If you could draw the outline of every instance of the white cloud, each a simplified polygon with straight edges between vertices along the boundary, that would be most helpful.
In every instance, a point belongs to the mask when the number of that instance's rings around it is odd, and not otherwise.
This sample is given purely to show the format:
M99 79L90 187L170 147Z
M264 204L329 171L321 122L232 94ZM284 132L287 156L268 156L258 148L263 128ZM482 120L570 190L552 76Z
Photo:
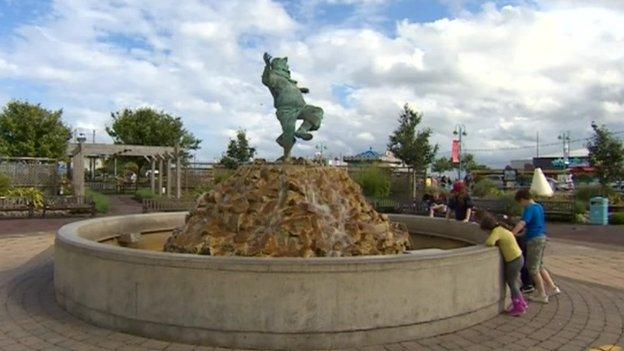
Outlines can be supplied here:
M313 142L299 145L295 151L311 155L316 141L326 143L331 154L352 154L372 147L383 150L404 102L425 113L423 124L434 129L433 139L446 151L450 145L450 133L457 122L468 126L467 147L530 145L538 128L547 143L563 129L570 129L575 137L585 136L591 120L603 121L623 130L622 119L624 95L624 9L586 2L543 1L539 6L484 6L482 11L422 24L399 20L394 36L369 28L306 27L290 16L280 5L269 0L209 2L194 0L180 2L135 0L119 6L118 2L55 0L52 14L34 24L20 27L12 38L0 41L0 76L46 88L47 100L63 106L67 120L74 125L102 129L111 111L124 107L153 106L182 116L188 129L204 140L199 158L212 159L224 150L228 138L239 126L247 130L261 157L276 157L280 151L274 140L280 132L269 92L261 85L262 53L266 50L277 56L288 56L296 79L311 89L307 102L325 108L325 119ZM495 152L482 157L499 163L516 155ZM383 7L383 1L360 2L363 7ZM332 89L336 86L349 86L340 97ZM0 96L5 100L11 93L0 88Z

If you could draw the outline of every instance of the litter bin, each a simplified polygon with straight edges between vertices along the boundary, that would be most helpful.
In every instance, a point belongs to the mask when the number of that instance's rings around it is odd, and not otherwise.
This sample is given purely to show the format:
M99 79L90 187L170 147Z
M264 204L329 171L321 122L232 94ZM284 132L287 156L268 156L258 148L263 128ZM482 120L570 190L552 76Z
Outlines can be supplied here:
M590 223L597 225L608 225L608 198L600 197L595 197L590 199Z

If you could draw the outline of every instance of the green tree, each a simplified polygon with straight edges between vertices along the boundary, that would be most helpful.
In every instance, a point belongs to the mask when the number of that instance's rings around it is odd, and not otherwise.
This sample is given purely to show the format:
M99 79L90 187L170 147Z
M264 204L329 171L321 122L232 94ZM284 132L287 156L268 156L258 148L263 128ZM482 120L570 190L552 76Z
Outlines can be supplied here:
M487 170L490 168L486 165L477 163L473 154L466 153L462 155L461 163L462 165L462 170L468 171L481 170ZM452 170L457 169L459 164L457 163L453 163L450 158L442 157L435 160L432 165L432 171L440 173Z
M151 108L145 107L133 110L127 109L111 113L112 123L106 127L106 130L116 144L140 145L153 146L179 146L182 151L182 156L185 160L189 158L189 154L188 150L198 150L201 140L196 138L193 134L184 128L181 118L169 114L163 111L158 111ZM141 170L147 165L147 161L142 158L134 158L131 160L136 162ZM119 157L124 162L130 161L130 159L125 157Z
M44 108L39 104L33 104L23 101L9 101L0 112L0 154L15 157L38 157L61 158L65 156L68 142L71 136L70 130L62 121L62 110L53 111Z
M624 147L621 141L616 138L604 125L600 126L592 122L592 127L594 131L593 136L586 145L589 151L589 161L591 166L594 167L595 173L599 181L602 185L606 185L610 182L620 180L624 175Z
M196 138L192 133L186 130L180 117L176 117L162 111L158 111L151 108L146 107L134 110L128 109L124 109L111 114L112 121L111 125L106 127L106 131L113 139L116 144L143 145L152 146L174 146L178 145L181 149L188 150L197 150L202 140Z
M437 158L432 164L432 171L434 172L441 173L449 171L454 169L455 167L449 158L443 157L439 158Z
M483 164L479 164L475 159L473 154L465 153L467 154L462 155L462 169L467 171L482 170L488 170L489 168L488 166Z
M416 172L425 172L427 168L433 161L438 150L438 145L431 145L429 139L432 133L431 128L425 128L420 130L416 129L422 120L423 114L419 112L412 110L406 102L398 119L399 125L395 131L389 136L388 150L394 153L394 155L405 163L413 172L413 196L415 196L416 186Z
M233 169L237 167L241 164L249 162L254 156L256 152L256 148L250 147L249 141L247 138L245 130L239 129L236 134L236 136L234 139L230 139L228 145L227 150L225 154L222 158L220 162L222 164L227 168Z

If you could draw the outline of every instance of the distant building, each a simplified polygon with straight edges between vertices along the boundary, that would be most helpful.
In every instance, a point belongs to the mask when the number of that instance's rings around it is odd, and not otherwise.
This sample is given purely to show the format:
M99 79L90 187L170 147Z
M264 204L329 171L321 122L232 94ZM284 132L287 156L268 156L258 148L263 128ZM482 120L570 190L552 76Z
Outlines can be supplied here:
M526 170L533 167L533 160L529 159L526 159L522 160L511 160L510 162L510 166L511 168L519 171Z
M381 153L374 151L371 146L369 150L365 151L353 156L346 156L342 159L350 165L360 165L370 163L376 163L382 166L391 167L401 167L403 163L400 159L396 158L392 152L388 151Z
M536 168L540 168L543 170L561 170L566 169L577 170L590 171L589 156L589 151L585 148L580 148L582 149L571 150L566 164L566 161L561 154L551 154L533 158L533 166Z

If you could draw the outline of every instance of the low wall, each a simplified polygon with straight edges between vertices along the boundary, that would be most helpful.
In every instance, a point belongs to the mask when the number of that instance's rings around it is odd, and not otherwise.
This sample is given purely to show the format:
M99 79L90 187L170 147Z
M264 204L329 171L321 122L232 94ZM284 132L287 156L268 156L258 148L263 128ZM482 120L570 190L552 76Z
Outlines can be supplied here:
M487 248L479 245L446 251L425 250L403 255L335 258L274 258L218 257L143 251L96 243L101 239L125 232L166 229L182 224L185 213L157 213L93 219L65 225L57 234L55 248L55 286L58 303L72 314L100 326L150 337L190 343L240 348L283 349L319 349L342 348L396 342L454 331L481 322L498 314L503 307L504 297L500 256L496 248ZM484 235L476 226L423 217L396 215L391 220L405 223L411 231L443 236L475 243L483 241Z

